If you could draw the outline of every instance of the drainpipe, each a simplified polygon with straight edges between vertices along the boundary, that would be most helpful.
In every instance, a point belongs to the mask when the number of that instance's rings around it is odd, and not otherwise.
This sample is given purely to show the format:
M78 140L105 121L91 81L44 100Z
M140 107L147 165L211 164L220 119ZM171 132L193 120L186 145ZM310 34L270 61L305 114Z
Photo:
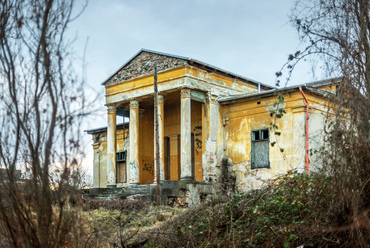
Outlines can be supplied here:
M306 161L306 173L309 173L309 163L310 165L309 156L309 104L307 99L301 87L299 87L300 92L302 95L306 103L306 134L305 132L306 138L306 157L305 155Z

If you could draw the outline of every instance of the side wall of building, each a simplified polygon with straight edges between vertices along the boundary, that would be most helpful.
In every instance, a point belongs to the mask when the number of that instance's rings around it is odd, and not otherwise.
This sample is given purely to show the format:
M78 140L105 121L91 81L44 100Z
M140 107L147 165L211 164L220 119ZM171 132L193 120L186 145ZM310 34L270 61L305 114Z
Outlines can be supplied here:
M280 120L270 116L270 112L276 108L273 105L276 100L276 96L235 103L223 106L221 111L225 113L225 145L224 143L225 154L228 159L229 170L235 175L238 189L244 191L251 189L260 187L274 177L284 174L288 171L294 169L304 171L305 166L306 108L306 104L300 92L299 91L284 95L285 100L282 106L286 112ZM310 149L317 151L322 144L324 121L325 117L324 108L326 102L318 97L313 95L306 95L310 104L309 117L309 141ZM256 168L252 169L252 157L255 151L252 148L252 133L259 130L269 130L269 144L266 152L263 156L268 156L269 162L269 168ZM278 125L278 130L281 134L276 136L270 128L271 123ZM311 164L317 165L316 161L319 157L311 157ZM276 142L274 146L270 144Z
M93 188L107 188L107 144L106 131L92 134L93 138L93 147L94 151L93 166ZM123 151L127 150L128 146L128 127L124 127L122 130L117 128L116 135L116 148L117 152ZM126 178L130 177L129 176L129 172L126 172ZM118 185L124 185L127 183L120 183Z

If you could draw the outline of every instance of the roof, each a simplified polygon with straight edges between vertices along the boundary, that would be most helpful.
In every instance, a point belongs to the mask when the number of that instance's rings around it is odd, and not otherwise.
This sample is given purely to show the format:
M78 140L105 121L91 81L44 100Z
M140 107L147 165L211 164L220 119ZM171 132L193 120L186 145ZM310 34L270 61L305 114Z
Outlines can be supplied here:
M107 131L107 127L106 126L104 127L97 128L93 129L85 130L83 131L89 134L95 134L102 133ZM116 128L120 129L126 126L128 126L128 123L122 123L117 125L116 124Z
M218 98L218 102L219 101L221 105L225 105L230 104L237 102L249 100L269 97L278 94L280 94L292 92L299 90L299 88L301 88L326 97L333 95L333 94L326 91L320 90L315 88L317 87L334 83L338 83L340 80L340 78L331 78L333 79L329 79L312 82L299 85L296 85L279 89L275 89L259 92L238 95L223 97Z
M140 50L133 56L127 61L105 80L103 81L102 85L106 85L104 84L109 80L117 73L133 60L136 57L141 53L144 52L152 53L169 57L171 57L184 60L188 62L189 62L189 64L199 65L218 71L229 75L232 77L239 78L255 84L263 86L264 88L271 89L276 89L276 87L271 86L249 78L224 70L220 68L192 58L188 57L180 56L172 54L160 52L142 48L141 50Z
M342 79L342 77L335 77L337 78L332 78L316 81L314 81L302 84L296 85L291 86L291 87L302 86L306 86L317 87L327 85L334 83L339 83Z

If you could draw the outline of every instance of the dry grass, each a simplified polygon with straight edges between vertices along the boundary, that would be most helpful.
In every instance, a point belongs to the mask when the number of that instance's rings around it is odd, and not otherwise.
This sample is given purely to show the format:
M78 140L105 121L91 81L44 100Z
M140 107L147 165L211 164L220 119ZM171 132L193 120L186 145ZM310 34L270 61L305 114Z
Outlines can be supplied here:
M117 201L100 201L99 204L104 206L97 209L93 209L81 212L81 222L84 240L82 241L85 247L122 247L136 245L145 243L153 229L157 229L166 221L170 220L185 210L166 206L157 207L145 202L136 200L135 201L119 200Z

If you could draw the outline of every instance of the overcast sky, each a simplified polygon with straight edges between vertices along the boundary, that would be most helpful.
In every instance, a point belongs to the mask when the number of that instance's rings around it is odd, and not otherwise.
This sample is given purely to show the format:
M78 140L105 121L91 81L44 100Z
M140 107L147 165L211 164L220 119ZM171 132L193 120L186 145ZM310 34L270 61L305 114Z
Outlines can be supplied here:
M86 77L88 84L101 94L97 104L101 110L101 114L91 117L87 128L96 128L106 125L106 108L104 104L104 89L101 83L137 52L143 48L192 58L270 85L274 85L275 79L275 73L286 61L289 54L295 52L299 46L299 41L296 32L289 23L289 16L295 0L143 0L90 0L85 10L80 17L69 26L69 35L78 37L74 47L78 56L82 57L87 39L85 59L86 63ZM314 80L310 73L310 65L306 63L300 65L293 75L290 85L304 83ZM92 148L88 145L88 158L91 162ZM77 9L81 7L83 0L77 0Z

